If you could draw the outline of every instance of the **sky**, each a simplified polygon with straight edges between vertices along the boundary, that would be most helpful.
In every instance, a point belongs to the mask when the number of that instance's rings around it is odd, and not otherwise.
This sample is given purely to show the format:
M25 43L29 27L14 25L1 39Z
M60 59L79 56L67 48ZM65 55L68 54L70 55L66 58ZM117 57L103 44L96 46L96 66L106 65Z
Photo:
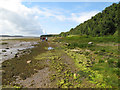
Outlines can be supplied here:
M72 28L73 28L82 23L103 10L107 7L111 5L112 5L113 2L37 2L39 1L33 2L26 2L21 0L15 1L17 0L1 0L0 3L0 35L14 35L33 36L38 36L44 34L59 34L59 33L68 31Z

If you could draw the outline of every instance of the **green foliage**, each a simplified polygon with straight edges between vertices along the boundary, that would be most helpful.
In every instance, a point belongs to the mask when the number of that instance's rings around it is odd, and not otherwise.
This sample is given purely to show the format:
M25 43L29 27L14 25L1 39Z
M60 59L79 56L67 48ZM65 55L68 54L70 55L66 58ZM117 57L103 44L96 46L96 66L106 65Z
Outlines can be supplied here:
M100 58L99 63L104 63L104 60L101 60Z
M76 66L77 66L81 69L80 70L77 74L79 74L81 78L82 77L87 78L89 81L90 82L97 85L96 86L96 87L103 88L111 88L111 85L108 84L103 80L104 76L103 75L98 73L98 71L93 70L88 67L87 69L86 65L87 66L86 58L87 59L84 55L78 54L77 54L74 52L69 51L70 50L67 51L66 51L69 56L70 54L71 58L74 58ZM79 63L80 59L83 63ZM68 54L68 51L70 52Z
M85 54L86 56L90 54L90 52L85 52Z
M64 33L66 32L60 34L61 36L76 35L80 35L95 36L100 36L109 35L113 35L114 33L114 36L118 36L117 33L119 32L116 32L119 27L119 23L120 21L118 17L118 11L119 13L118 9L119 10L120 3L117 4L115 3L110 6L105 8L106 9L102 11L102 14L101 12L97 14L89 20L84 22L85 23L82 23L74 28L73 28L68 32Z
M105 52L105 49L101 49L102 52Z
M118 83L117 81L119 74L118 69L115 69L120 66L118 62L117 64L118 49L117 44L119 43L118 41L118 37L110 35L108 36L95 37L84 35L85 36L75 35L69 35L69 36L61 38L61 42L70 43L70 46L65 47L69 50L66 50L67 54L71 56L74 60L75 61L75 65L79 67L80 69L80 74L79 74L81 77L88 78L89 81L90 79L90 82L95 84L98 87L103 88L111 86L114 87L118 87ZM88 43L89 42L93 42L93 44L89 46ZM111 79L114 77L116 79ZM85 46L82 46L83 45Z
M110 59L109 58L108 63L111 67L113 67L114 61L114 59Z

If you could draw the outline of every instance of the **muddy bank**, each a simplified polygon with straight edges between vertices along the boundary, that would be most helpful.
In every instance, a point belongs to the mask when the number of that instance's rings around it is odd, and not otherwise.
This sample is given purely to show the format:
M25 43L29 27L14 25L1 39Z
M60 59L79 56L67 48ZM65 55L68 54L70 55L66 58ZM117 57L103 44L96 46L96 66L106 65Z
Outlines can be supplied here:
M2 63L2 71L3 69L2 76L2 84L4 85L8 85L13 86L16 84L12 81L17 81L15 80L19 77L18 76L23 80L24 80L31 76L32 75L33 75L39 71L40 70L46 67L47 67L46 62L37 60L34 59L34 55L35 56L46 51L44 48L45 47L49 45L48 44L43 42L41 43L40 43L36 45L35 46L35 47L30 49L31 51L31 52L20 56L20 57L13 58L8 60L6 60L3 62ZM42 46L43 48L41 48Z
M23 53L20 51L26 50L24 49L34 48L34 45L39 43L37 42L39 41L28 41L14 40L4 40L6 41L1 41L0 44L0 54L1 58L0 59L0 63L1 63L6 60L13 58L17 55L18 52Z

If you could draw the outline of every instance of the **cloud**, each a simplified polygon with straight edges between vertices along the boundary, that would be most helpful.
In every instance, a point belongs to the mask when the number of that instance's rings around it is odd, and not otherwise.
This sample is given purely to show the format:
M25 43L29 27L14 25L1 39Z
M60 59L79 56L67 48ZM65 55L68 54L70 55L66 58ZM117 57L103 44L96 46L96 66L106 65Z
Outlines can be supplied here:
M37 7L31 7L29 8L22 4L22 0L1 0L0 3L0 34L18 35L29 35L34 36L46 33L47 32L49 32L43 29L41 21L43 20L47 22L48 21L50 21L52 24L52 21L59 22L61 22L60 21L64 23L65 22L73 22L82 23L87 20L91 18L93 16L99 12L99 11L84 12L80 13L67 13L66 15L66 11L61 11L54 9L43 8ZM50 32L53 33L55 32ZM54 28L54 25L53 26Z
M37 15L38 11L37 12L35 8L28 8L25 6L21 4L21 0L17 1L17 2L14 0L9 0L11 1L5 0L7 1L3 0L1 1L0 2L0 32L1 32L0 34L18 35L39 35L44 33L44 31L41 27L41 25L39 21L38 20L39 16Z
M99 12L101 11L89 11L91 12L87 12L77 13L73 13L71 14L71 18L68 19L74 21L78 23L83 23L83 22L88 20L89 19L93 16L94 16Z
M46 18L52 18L56 19L60 21L64 21L66 17L64 16L66 15L62 15L64 14L60 12L53 9L51 10L52 9L43 8L39 9L35 7L34 6L34 11L36 11L39 15L40 16Z

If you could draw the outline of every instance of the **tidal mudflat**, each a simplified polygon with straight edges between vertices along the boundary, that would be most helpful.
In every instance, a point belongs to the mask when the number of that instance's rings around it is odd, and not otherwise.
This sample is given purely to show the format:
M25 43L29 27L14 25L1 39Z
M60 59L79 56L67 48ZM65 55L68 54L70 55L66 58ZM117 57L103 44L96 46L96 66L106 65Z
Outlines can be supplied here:
M9 63L9 60L13 58L17 58L23 55L32 52L28 49L34 48L37 43L38 45L39 39L40 38L14 38L16 37L12 38L13 37L9 38L5 37L6 38L0 38L1 39L0 43L0 85L2 82L2 72L4 71L1 67L2 66L2 62L6 61L7 62ZM12 65L14 63L13 61Z
M35 47L33 46L39 42L37 41L33 41L35 40L29 41L31 40L26 41L28 40L25 41L25 37L24 39L22 38L23 39L16 38L18 39L11 39L7 40L9 39L5 40L2 40L0 43L0 57L1 55L0 59L0 63L4 61L5 60L10 59L16 57L17 57L18 51L19 53L20 55L20 52L26 49L33 48Z

